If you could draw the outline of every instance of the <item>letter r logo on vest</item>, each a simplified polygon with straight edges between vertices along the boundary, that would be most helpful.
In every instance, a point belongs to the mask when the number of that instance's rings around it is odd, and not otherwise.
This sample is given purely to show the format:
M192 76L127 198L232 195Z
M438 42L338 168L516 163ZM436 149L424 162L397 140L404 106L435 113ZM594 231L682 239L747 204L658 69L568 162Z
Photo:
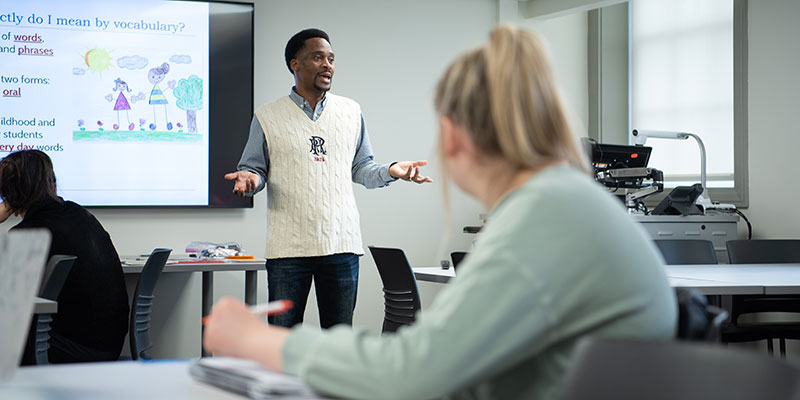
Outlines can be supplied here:
M325 140L321 137L317 136L312 136L309 138L311 147L310 152L315 156L314 159L316 161L325 161L324 155L328 154L327 153L324 147Z

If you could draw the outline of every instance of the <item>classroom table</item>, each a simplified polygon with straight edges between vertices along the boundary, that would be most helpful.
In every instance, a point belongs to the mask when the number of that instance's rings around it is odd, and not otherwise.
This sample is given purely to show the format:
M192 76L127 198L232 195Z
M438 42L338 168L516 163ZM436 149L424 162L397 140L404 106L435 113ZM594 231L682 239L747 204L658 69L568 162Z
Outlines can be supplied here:
M758 295L764 293L764 287L756 284L729 282L723 282L711 280L691 278L685 278L668 276L670 286L674 288L687 288L694 289L707 296L734 295Z
M441 283L448 283L450 279L455 278L455 268L444 269L440 267L412 267L416 280L423 281Z
M213 305L213 273L225 271L245 271L245 282L244 299L246 304L253 305L257 303L257 271L266 271L266 261L262 259L258 260L235 260L221 259L217 260L189 259L170 259L161 273L182 272L202 272L202 316L208 315ZM145 262L134 257L124 257L122 267L124 274L141 273ZM207 355L206 351L201 349L201 355Z
M695 288L705 295L736 295L759 294L800 294L800 264L709 264L705 265L673 265L663 266L672 287L678 287ZM420 267L413 269L416 279L423 281L446 283L455 276L455 271L451 268L445 271L439 267Z
M750 285L762 287L764 291L759 294L773 295L800 294L800 264L711 264L707 265L673 265L665 266L668 276L673 277L700 279L719 282L726 282L741 285Z
M35 297L34 308L33 314L52 314L57 313L58 303L55 301L50 300L38 297Z
M207 315L213 303L213 273L225 271L245 271L245 304L256 304L257 288L256 278L258 271L266 271L265 260L246 261L238 260L184 260L169 260L161 273L180 272L202 272L202 296L203 316ZM142 272L144 261L133 262L123 257L122 271L127 274Z
M243 397L194 380L188 372L190 360L163 360L150 362L128 361L50 365L21 367L11 381L0 384L0 399L11 399L107 400L148 399L173 399L226 400L243 399Z

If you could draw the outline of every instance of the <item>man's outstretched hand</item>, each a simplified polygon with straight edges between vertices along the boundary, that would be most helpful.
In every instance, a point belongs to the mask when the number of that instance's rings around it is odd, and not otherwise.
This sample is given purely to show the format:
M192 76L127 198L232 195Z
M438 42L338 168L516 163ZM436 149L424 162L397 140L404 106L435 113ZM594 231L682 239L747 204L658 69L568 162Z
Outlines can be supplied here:
M389 172L392 177L421 184L427 182L434 182L430 177L428 177L419 174L420 167L427 165L427 160L420 160L418 161L405 161L397 162L389 168Z
M229 173L224 176L225 179L235 181L234 186L233 193L240 196L244 196L245 194L253 191L259 185L260 181L259 175L249 171L243 170Z

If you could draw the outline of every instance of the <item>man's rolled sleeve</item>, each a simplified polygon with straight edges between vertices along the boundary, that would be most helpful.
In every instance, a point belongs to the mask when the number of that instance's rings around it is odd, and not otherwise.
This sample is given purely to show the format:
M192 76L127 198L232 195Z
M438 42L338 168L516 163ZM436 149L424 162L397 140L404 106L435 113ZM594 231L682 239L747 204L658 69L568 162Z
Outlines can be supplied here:
M361 132L357 149L352 166L352 178L353 182L358 183L369 189L384 187L397 180L389 174L389 168L391 164L381 164L375 162L371 145L368 135L364 119L362 114L361 119Z
M265 188L266 179L269 168L269 161L268 148L264 133L258 118L255 115L252 120L248 139L236 170L246 170L259 175L260 179L258 186L251 192L245 194L251 196Z

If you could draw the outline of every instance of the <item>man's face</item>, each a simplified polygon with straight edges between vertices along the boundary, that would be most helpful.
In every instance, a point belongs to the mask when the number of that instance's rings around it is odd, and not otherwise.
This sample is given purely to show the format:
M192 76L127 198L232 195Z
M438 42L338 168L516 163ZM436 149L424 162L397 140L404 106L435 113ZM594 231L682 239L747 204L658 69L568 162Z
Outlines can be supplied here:
M322 38L312 38L306 40L303 48L291 62L292 68L295 72L298 88L322 92L330 90L332 78L334 73L334 54L328 41Z

